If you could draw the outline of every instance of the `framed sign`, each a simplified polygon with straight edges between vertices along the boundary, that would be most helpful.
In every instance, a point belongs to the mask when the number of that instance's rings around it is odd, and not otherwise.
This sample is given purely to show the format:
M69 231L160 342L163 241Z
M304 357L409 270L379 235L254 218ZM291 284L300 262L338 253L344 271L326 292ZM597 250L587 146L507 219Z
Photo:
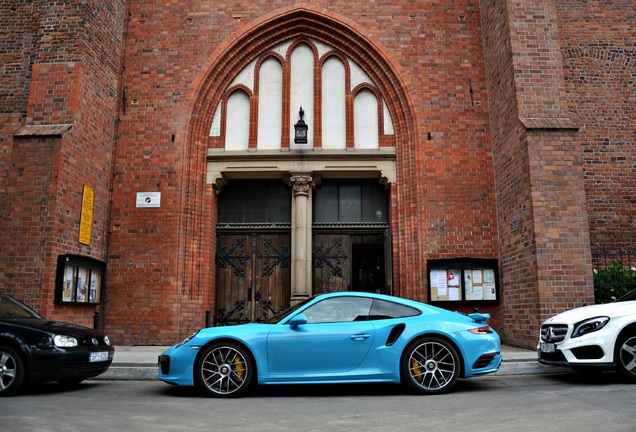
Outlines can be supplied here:
M55 298L58 303L68 303L97 304L101 302L103 288L105 268L105 263L86 257L71 255L62 255L58 257Z
M430 302L498 302L497 260L461 258L457 259L432 260L428 261L428 293Z

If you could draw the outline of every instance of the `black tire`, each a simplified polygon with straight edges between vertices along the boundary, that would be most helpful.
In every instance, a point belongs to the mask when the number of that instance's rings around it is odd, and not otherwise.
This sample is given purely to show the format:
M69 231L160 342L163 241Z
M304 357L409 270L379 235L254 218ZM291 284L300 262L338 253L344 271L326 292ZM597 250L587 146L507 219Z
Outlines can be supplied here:
M631 382L636 383L636 334L633 333L629 334L619 336L616 346L615 357L616 358L617 370Z
M24 363L21 357L13 348L5 346L0 346L0 396L3 396L13 394L21 388L25 380L25 368Z
M455 384L459 376L461 368L460 360L456 350L451 344L442 339L434 337L427 337L418 340L409 345L402 356L401 373L403 382L410 388L420 394L441 394L450 390Z
M207 347L200 356L195 371L197 386L208 396L224 398L237 397L246 392L251 385L255 374L254 365L250 355L241 347L232 343L219 343Z

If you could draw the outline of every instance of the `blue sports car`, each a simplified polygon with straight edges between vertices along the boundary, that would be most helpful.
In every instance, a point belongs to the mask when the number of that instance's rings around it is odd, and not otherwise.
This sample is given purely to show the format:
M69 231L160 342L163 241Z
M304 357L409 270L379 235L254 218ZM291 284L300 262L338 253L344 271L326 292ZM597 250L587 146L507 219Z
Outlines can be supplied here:
M206 395L218 397L235 397L241 395L254 384L265 385L274 384L403 383L419 394L438 394L450 390L458 379L496 372L501 362L499 335L487 324L488 314L475 313L468 316L414 301L373 293L339 292L314 296L278 314L266 322L232 326L204 328L160 355L158 379L170 384L199 387Z

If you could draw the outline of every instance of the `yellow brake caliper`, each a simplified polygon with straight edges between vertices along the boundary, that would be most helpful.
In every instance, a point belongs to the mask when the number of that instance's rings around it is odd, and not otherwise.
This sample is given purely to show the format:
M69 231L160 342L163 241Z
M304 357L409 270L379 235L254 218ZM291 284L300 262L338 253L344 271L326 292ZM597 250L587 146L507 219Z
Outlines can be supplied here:
M240 356L236 355L233 361L236 375L242 381L244 380L246 367L245 369L245 364L242 360Z
M413 359L412 358L412 363L413 377L420 382L422 381L423 377L423 375L421 375L420 364L417 360Z

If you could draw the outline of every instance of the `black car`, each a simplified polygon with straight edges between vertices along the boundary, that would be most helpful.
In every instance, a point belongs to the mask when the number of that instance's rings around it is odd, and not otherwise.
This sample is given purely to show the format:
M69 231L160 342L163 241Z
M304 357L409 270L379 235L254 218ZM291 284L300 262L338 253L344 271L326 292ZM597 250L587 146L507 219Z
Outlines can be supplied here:
M25 384L50 381L56 381L63 384L77 384L86 379L106 372L113 360L114 350L107 336L93 329L69 323L47 320L25 305L12 297L0 294L0 396L13 393Z

